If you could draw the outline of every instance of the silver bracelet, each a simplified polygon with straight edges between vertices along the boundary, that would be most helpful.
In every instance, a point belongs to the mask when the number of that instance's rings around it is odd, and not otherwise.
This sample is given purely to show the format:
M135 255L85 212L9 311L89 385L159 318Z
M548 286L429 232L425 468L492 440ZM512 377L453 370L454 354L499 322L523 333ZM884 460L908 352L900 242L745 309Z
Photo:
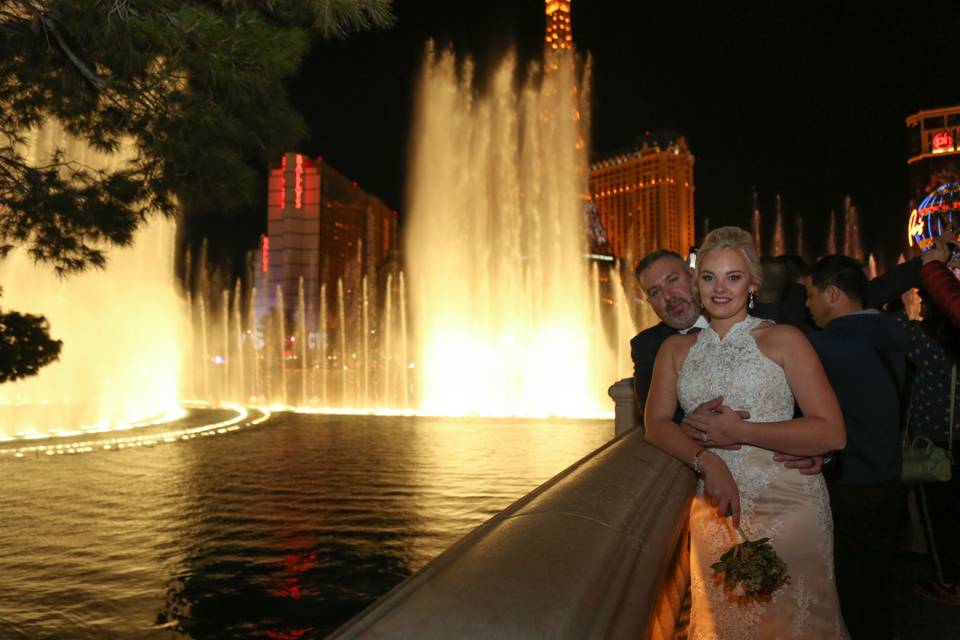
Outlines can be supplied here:
M699 462L699 456L706 451L706 448L700 448L694 456L691 462L690 466L698 476L702 476L702 469Z

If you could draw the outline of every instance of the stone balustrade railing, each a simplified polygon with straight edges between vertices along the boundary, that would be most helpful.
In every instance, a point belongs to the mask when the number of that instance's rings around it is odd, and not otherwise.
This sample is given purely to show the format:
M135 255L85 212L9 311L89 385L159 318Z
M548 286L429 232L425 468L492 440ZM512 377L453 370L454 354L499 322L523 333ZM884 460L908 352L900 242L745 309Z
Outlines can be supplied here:
M689 578L686 537L687 515L694 485L694 474L682 464L646 443L641 430L628 427L637 414L630 380L615 383L610 392L616 401L618 437L568 468L469 534L338 630L332 638L411 638L424 639L477 638L520 639L543 638L671 638ZM619 415L624 408L630 408L632 418ZM625 401L624 390L629 391L630 402Z

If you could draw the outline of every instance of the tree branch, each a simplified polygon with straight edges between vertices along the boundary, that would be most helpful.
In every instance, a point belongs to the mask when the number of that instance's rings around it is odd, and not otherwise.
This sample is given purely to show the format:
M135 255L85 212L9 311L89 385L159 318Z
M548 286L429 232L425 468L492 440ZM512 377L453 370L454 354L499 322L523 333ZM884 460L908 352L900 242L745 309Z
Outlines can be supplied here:
M62 36L54 20L39 13L39 18L45 29L52 33L62 51L65 53L74 65L87 80L97 91L102 92L106 90L106 82L101 78L92 70L78 57L74 53Z

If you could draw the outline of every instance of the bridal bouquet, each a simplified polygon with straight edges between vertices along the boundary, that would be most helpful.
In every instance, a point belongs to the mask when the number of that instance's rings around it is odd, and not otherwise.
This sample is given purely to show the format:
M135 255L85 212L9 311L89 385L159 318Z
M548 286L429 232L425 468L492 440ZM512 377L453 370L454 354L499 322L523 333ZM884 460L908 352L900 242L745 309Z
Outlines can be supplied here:
M744 541L733 546L725 553L711 567L717 575L723 573L724 589L728 594L740 599L765 599L772 595L778 588L788 583L790 578L787 572L787 566L769 543L769 538L763 538L753 541L748 540L742 533Z

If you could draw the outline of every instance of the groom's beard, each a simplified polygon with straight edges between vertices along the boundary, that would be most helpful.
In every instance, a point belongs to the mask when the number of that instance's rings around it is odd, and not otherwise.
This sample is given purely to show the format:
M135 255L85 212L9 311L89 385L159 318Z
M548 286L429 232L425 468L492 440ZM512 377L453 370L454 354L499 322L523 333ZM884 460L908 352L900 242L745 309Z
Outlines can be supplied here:
M673 328L679 330L687 329L695 323L700 314L700 310L698 306L694 304L692 299L677 298L668 302L664 310L665 317L660 319Z

